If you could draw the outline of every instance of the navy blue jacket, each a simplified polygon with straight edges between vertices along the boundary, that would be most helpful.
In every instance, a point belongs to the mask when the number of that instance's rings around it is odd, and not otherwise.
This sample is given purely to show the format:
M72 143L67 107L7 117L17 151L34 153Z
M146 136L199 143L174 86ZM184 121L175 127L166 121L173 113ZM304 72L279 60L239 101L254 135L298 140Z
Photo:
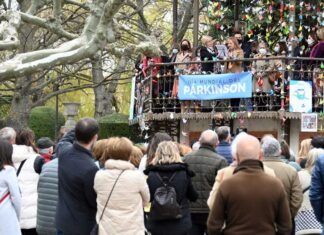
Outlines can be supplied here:
M57 149L57 154L59 162L58 170L59 184L59 197L56 215L56 225L59 230L68 235L89 235L96 222L95 218L97 206L96 203L96 194L93 187L95 175L98 169L93 160L91 152L74 141L74 132L72 131L67 134L59 143Z
M231 150L231 146L228 142L224 141L223 142L222 140L216 148L216 152L220 155L225 158L229 166L231 164L233 160L232 157Z
M317 220L323 224L324 224L324 155L322 155L317 159L315 167L313 171L311 182L311 187L309 193L310 201L314 210Z

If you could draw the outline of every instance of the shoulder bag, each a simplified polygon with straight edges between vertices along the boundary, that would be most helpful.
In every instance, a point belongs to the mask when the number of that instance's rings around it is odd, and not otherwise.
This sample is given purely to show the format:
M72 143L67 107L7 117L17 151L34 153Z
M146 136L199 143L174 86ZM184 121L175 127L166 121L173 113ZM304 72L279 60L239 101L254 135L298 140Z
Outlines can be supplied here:
M105 210L108 204L108 203L113 191L116 184L121 175L125 170L122 170L120 174L118 176L115 182L114 183L114 184L110 193L104 207L99 220L91 231L90 234L91 235L98 235L99 233L99 224L103 216Z

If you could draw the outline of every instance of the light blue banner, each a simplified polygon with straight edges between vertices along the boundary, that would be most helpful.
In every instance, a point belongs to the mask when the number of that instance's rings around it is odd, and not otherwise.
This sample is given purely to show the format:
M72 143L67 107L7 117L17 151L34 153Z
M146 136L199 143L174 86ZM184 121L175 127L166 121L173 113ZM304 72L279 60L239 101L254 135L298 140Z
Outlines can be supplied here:
M209 100L220 99L243 98L248 98L252 97L252 74L249 72L244 72L242 73L219 74L203 75L182 75L179 77L179 81L178 96L180 100Z

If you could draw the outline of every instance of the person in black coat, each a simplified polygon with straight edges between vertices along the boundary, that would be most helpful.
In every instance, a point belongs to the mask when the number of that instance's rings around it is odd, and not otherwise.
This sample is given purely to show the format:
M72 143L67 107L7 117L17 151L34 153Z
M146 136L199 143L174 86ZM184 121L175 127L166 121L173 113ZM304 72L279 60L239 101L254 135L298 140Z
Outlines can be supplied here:
M209 36L203 36L201 40L202 41L202 45L200 49L200 57L201 61L213 61L217 59L217 55L214 50L214 40ZM201 66L201 71L212 73L214 72L214 63L212 62L210 63L202 63Z
M198 195L192 185L191 179L194 175L194 173L188 169L188 165L182 162L177 145L171 141L164 141L159 144L156 152L156 156L153 161L153 164L148 166L144 173L148 175L147 181L149 188L151 197L151 201L153 201L155 192L158 188L162 186L162 182L159 178L170 180L173 175L175 175L169 184L174 187L176 194L182 217L180 219L160 220L154 220L148 212L147 229L153 235L184 235L189 231L192 225L191 221L189 205L189 201L197 201Z
M94 179L96 172L100 169L95 165L91 150L92 146L96 141L98 136L99 128L97 121L91 118L82 118L77 124L75 129L66 134L60 141L57 146L56 152L58 159L58 182L59 198L55 218L58 234L62 233L66 235L89 235L96 223L96 215L97 207L96 198L97 196L94 190Z

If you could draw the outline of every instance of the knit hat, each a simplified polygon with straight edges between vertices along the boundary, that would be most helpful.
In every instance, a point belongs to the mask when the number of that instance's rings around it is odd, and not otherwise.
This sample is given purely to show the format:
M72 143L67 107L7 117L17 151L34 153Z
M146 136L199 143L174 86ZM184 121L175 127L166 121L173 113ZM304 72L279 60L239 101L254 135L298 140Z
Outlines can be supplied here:
M51 147L54 146L54 142L48 137L43 137L39 139L38 139L36 144L39 149L46 149Z

